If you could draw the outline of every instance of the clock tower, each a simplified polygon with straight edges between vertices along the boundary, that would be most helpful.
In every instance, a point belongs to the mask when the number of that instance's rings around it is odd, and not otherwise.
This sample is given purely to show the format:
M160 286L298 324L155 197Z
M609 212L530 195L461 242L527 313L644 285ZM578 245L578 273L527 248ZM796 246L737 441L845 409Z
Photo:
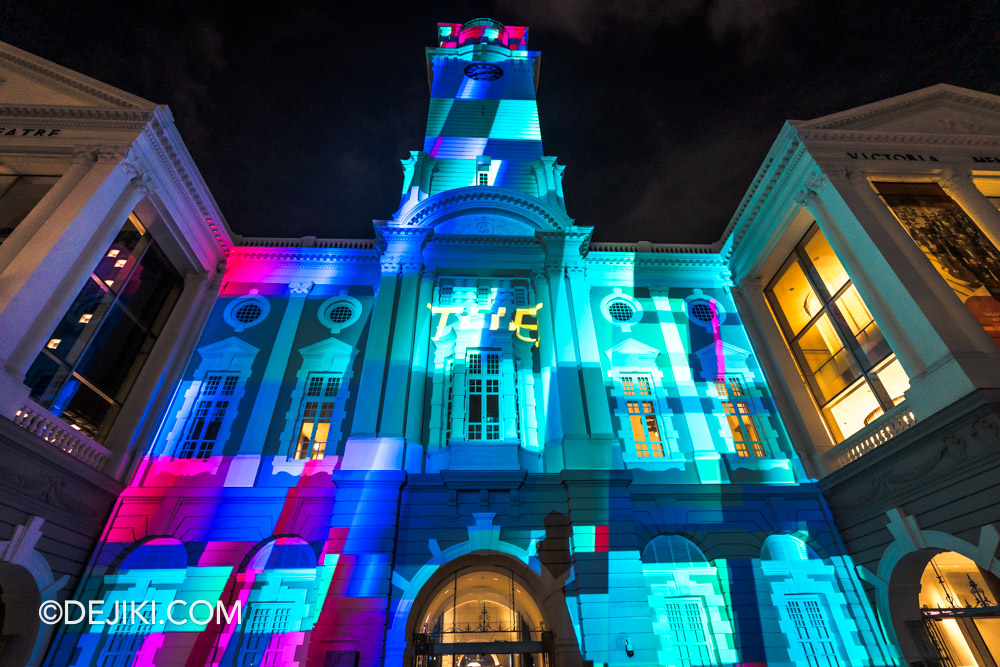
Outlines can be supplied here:
M480 18L462 24L438 23L438 47L426 49L430 100L423 150L415 151L403 161L404 177L401 206L396 215L397 220L423 199L442 192L467 187L498 187L540 198L564 211L561 182L562 170L553 157L543 156L536 95L541 53L527 49L528 28L504 25L492 19Z

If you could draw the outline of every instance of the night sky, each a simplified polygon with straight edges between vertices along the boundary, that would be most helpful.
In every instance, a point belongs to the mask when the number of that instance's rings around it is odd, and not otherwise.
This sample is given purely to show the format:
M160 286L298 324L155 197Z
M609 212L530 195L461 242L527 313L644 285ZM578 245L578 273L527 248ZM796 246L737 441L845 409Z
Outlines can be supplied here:
M178 127L233 230L246 236L372 237L371 219L390 217L398 206L402 175L398 160L422 146L428 94L423 48L435 44L437 21L461 22L482 16L529 27L529 48L543 52L538 97L545 151L566 165L564 183L569 213L579 224L595 227L594 240L711 243L719 238L785 119L811 119L941 82L1000 95L1000 3L989 1L860 0L853 2L774 0L496 0L492 2L416 2L388 4L371 1L249 4L152 0L124 3L5 1L0 4L0 39L139 96L171 107Z

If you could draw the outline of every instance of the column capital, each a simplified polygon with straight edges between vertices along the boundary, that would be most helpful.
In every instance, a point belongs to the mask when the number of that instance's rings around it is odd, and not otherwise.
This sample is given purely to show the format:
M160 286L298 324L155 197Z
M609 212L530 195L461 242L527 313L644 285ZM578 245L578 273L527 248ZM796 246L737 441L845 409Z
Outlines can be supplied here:
M965 193L970 193L974 191L978 193L978 189L972 180L972 175L970 171L966 170L958 170L949 167L942 170L941 174L936 179L939 184L943 189L957 191Z

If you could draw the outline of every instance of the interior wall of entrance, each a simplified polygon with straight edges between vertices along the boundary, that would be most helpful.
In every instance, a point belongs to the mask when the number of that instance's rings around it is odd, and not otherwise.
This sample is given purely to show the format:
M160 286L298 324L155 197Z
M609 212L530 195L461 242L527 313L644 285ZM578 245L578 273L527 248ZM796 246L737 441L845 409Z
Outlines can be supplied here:
M560 582L545 580L544 575L533 571L522 562L504 554L492 552L478 552L454 560L441 566L422 588L411 606L407 624L407 643L404 664L449 667L518 667L579 666L582 660ZM501 649L500 642L509 644Z

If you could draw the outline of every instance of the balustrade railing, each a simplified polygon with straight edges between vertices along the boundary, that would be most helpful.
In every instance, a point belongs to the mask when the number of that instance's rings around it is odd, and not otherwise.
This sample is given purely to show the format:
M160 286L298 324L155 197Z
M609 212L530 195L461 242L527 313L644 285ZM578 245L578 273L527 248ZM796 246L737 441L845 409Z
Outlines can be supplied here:
M72 427L35 402L29 400L25 406L18 410L13 419L14 423L97 470L101 470L110 456L111 452L88 436Z
M831 462L831 472L838 469L871 451L913 426L917 420L904 402L895 406L883 415L829 451L825 455Z

